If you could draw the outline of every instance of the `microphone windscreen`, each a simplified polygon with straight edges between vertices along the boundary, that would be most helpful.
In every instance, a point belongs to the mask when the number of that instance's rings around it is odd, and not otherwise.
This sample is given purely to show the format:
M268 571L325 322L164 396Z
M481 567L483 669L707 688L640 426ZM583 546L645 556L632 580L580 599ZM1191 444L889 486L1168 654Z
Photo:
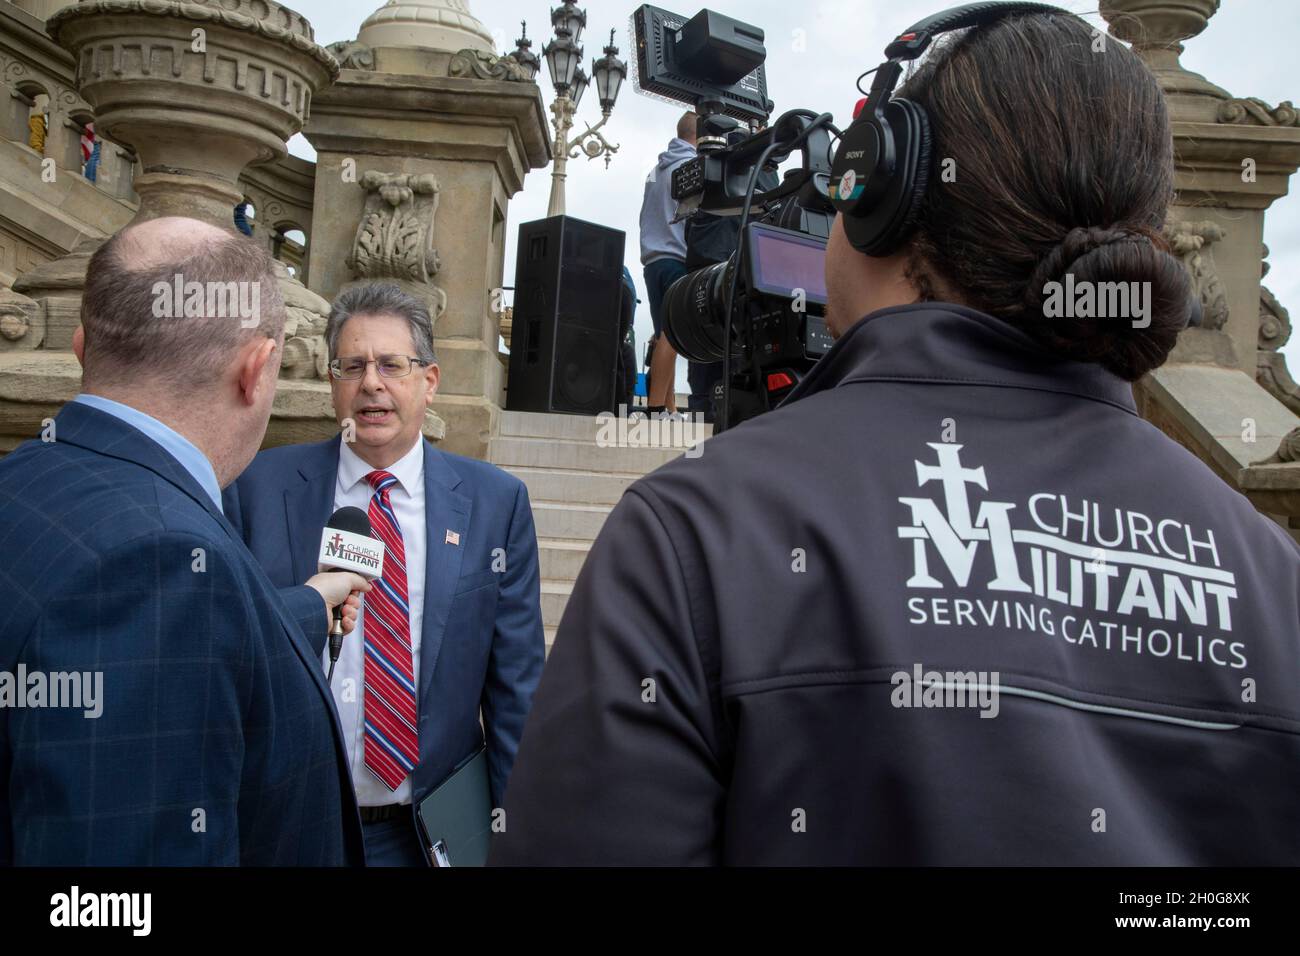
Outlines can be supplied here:
M371 525L367 513L356 507L347 506L336 510L327 522L326 527L363 535L369 537L371 533Z

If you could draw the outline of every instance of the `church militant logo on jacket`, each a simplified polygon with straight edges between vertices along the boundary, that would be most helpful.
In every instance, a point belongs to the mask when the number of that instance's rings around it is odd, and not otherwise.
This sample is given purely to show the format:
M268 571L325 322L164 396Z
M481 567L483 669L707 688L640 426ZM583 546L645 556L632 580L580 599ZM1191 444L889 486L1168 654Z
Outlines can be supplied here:
M679 458L632 485L608 518L574 586L534 705L507 798L508 829L493 847L493 863L817 865L1128 865L1293 864L1300 856L1300 682L1300 552L1291 536L1189 452L1138 416L1131 384L1094 365L1048 360L1034 341L997 319L955 304L919 303L876 312L844 333L780 408L712 438L699 459ZM647 676L656 677L657 703L639 706L632 696Z
M1241 669L1247 666L1246 643L1233 639L1232 603L1237 597L1235 574L1222 566L1213 530L1050 490L1029 493L1021 500L998 500L990 494L973 503L972 489L991 491L984 465L970 467L962 461L962 444L927 443L935 461L914 460L918 490L936 492L935 497L903 496L897 500L908 509L908 521L898 527L899 538L912 543L912 573L905 584L908 590L960 592L956 595L907 595L909 623L957 627L986 626L1031 631L1081 647ZM1161 622L1160 626L1137 622L1140 618Z

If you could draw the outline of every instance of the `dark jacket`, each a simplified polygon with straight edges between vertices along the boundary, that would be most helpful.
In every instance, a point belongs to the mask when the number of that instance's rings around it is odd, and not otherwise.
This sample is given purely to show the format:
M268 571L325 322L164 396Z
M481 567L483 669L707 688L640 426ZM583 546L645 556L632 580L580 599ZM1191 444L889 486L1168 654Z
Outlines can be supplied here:
M1136 414L1130 386L1095 365L1053 361L1009 325L965 308L927 303L877 311L845 334L783 407L706 442L699 457L679 459L633 485L611 514L576 583L526 729L506 803L509 825L494 849L494 863L803 864L1297 864L1300 858L1300 554L1295 542L1182 448ZM997 708L972 706L973 685L998 689Z
M500 806L522 729L544 660L537 542L527 490L519 479L488 463L446 453L424 440L426 563L417 704L420 760L412 776L413 807L486 742L492 806ZM263 450L224 495L226 513L272 581L283 587L316 572L321 532L333 512L339 454L339 438ZM314 647L318 671L325 644L323 634Z
M56 866L113 865L362 865L362 836L341 731L308 636L325 639L325 606L318 593L304 586L277 591L198 483L160 445L110 414L72 402L56 416L53 442L26 442L0 464L0 584L6 596L0 615L0 671L53 674L102 673L101 714L88 718L81 708L0 708L0 864Z

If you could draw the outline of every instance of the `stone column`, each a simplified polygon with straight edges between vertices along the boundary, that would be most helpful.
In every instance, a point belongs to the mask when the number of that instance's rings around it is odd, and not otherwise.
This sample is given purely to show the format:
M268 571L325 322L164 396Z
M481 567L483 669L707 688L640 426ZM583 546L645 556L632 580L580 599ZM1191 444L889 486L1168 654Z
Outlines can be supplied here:
M314 42L311 26L301 15L270 0L84 0L60 9L45 24L49 35L76 57L78 93L93 107L99 133L134 150L142 166L133 183L141 201L133 222L171 215L195 217L234 232L232 209L243 196L237 181L245 167L285 157L287 139L304 126L314 93L331 83L339 68L332 56ZM68 255L28 271L13 284L17 298L7 306L12 326L31 300L39 304L34 320L44 326L43 349L26 355L18 372L29 377L32 396L66 401L79 387L80 369L68 349L78 318L87 261L100 242L86 239ZM267 443L323 437L336 432L324 372L323 326L329 305L279 269L287 307L285 360ZM30 415L2 413L0 425L26 428Z
M1300 134L1296 112L1288 102L1276 108L1252 98L1239 99L1179 63L1183 41L1202 33L1220 0L1102 0L1100 9L1112 35L1128 42L1155 74L1165 92L1173 128L1176 196L1164 229L1174 251L1186 261L1203 308L1203 326L1184 331L1167 364L1139 382L1136 391L1143 414L1190 449L1259 508L1300 533L1300 461L1296 461L1300 421L1283 390L1288 379L1281 354L1261 363L1261 341L1280 345L1286 310L1266 308L1271 295L1261 287L1264 210L1287 191L1289 178L1300 165ZM1266 365L1271 391L1262 384Z
M357 41L332 46L344 67L337 82L317 98L305 134L318 151L309 278L313 291L330 298L350 283L371 280L393 281L427 301L435 318L435 341L442 377L434 408L447 425L442 448L482 459L500 414L504 373L497 345L505 235L508 199L522 188L525 173L550 161L550 144L541 93L513 60L488 53L490 37L461 0L395 0L366 20Z

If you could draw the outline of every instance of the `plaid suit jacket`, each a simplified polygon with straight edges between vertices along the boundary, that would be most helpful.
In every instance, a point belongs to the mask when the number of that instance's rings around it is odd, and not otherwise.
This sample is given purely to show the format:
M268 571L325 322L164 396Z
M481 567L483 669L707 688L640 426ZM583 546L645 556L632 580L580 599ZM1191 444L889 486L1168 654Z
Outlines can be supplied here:
M360 826L337 717L305 634L326 629L320 596L304 586L277 591L199 485L165 450L131 426L95 409L72 402L55 419L54 442L26 442L0 463L0 681L0 864L37 865L344 865L364 862Z

